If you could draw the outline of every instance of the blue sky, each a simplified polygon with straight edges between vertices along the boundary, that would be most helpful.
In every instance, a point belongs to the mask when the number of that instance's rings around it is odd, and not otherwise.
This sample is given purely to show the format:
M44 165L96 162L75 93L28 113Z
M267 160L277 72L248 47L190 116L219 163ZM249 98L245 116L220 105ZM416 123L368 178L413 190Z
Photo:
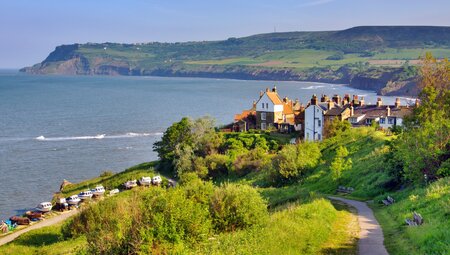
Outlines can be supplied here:
M273 32L274 28L278 31L338 30L361 25L433 25L450 26L450 1L446 0L295 0L204 0L164 0L159 1L149 0L0 0L0 68L16 68L31 65L41 61L58 45L63 44L94 42L138 42L161 41L169 42L180 41L216 40L262 33Z

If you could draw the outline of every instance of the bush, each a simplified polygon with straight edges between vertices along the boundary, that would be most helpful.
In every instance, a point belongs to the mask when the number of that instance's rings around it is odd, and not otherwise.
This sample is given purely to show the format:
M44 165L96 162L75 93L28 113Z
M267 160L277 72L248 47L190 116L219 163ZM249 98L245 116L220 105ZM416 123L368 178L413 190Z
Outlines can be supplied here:
M266 202L255 189L247 185L225 184L215 190L210 202L210 211L215 229L219 231L232 231L256 225L262 225L268 220L267 204Z

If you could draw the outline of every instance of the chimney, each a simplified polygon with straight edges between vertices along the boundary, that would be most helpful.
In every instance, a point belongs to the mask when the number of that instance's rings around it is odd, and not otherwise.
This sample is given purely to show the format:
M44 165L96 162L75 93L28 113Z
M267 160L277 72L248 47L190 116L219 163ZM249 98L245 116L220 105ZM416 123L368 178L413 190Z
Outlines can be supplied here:
M289 101L288 97L284 97L283 100L284 103L288 103Z
M395 105L396 108L400 108L400 103L401 105L400 98L396 98Z
M419 99L416 99L415 102L415 106L416 108L420 106L420 102Z
M345 94L343 100L342 104L343 106L349 104L350 100L350 96L347 94Z
M330 100L328 102L328 110L331 110L329 109L334 108L334 101Z
M365 102L364 97L361 97L359 104L359 106L364 106L365 104Z
M381 107L382 105L382 100L383 99L379 98L377 100L377 104L376 102L377 107Z
M266 92L269 92L270 91L269 88L266 88Z
M318 99L316 95L314 94L311 99L311 105L317 105L318 103Z
M321 100L321 102L327 102L329 99L327 95L322 95Z
M256 108L256 104L257 104L256 100L253 100L253 105L252 110L255 110Z
M387 116L389 117L391 114L391 110L389 106L388 105L386 109L387 111Z
M341 100L340 96L336 94L337 95L332 96L334 97L332 98L335 103L335 104L340 105L341 104Z
M359 102L358 95L353 95L352 98L352 102L351 102L353 106L359 106Z
M350 108L350 116L353 116L354 114L354 108L352 105Z
M274 88L273 86L272 92L278 93L277 92L277 88L274 84Z
M261 89L260 94L260 99L264 94L264 93Z

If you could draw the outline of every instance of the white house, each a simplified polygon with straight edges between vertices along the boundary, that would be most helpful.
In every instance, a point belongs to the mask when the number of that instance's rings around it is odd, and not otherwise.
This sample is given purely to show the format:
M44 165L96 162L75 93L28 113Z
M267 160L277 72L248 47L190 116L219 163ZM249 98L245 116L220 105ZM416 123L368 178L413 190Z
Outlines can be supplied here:
M305 109L305 120L304 139L307 141L321 141L323 138L323 130L324 116L324 112L328 110L327 104L318 104L316 95L315 94L311 100L311 104Z

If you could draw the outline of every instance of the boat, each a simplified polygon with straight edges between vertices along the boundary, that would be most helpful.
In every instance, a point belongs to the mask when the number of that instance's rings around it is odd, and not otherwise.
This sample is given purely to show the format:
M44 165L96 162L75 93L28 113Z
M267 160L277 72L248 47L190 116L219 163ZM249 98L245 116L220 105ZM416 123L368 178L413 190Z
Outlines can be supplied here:
M152 178L152 182L154 185L158 185L162 183L162 178L159 176L155 176Z
M139 179L139 184L143 186L150 186L152 183L152 179L149 177L143 177Z
M78 205L79 202L80 204L81 199L77 195L73 195L68 198L66 200L69 205Z
M88 190L86 191L84 191L78 194L78 197L82 200L86 200L92 198L93 194L92 191Z
M52 209L52 205L51 202L43 202L39 204L36 208L38 211L43 212L48 212Z
M114 189L110 191L109 194L111 196L116 194L120 192L119 189Z
M91 190L94 196L102 196L105 192L105 188L102 186L96 186L95 188Z
M130 189L137 186L137 181L135 180L132 180L125 182L124 185L126 189Z

